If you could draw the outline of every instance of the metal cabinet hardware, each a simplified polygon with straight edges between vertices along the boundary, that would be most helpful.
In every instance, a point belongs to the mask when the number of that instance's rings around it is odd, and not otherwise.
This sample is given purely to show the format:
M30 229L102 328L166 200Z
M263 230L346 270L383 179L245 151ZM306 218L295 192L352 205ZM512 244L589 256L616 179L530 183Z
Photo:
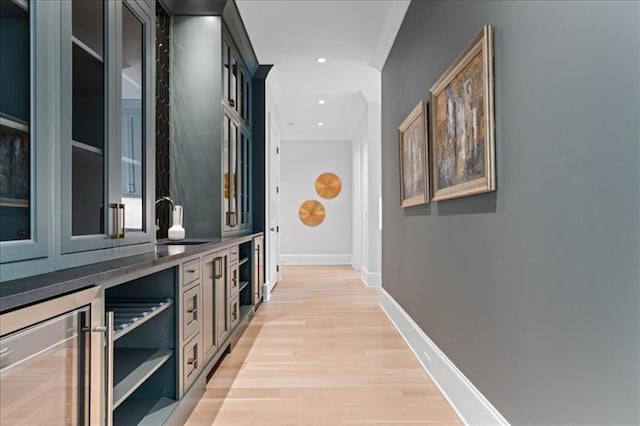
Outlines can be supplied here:
M106 378L106 400L107 426L113 426L113 388L114 356L114 312L110 311L106 313L106 344L105 348L106 356L105 370Z
M216 257L214 261L214 274L216 279L222 278L223 274L222 268L223 264L223 258L221 257Z
M113 228L114 232L109 236L113 239L125 239L125 205L118 203L109 203L109 208L113 210L113 224L114 224Z

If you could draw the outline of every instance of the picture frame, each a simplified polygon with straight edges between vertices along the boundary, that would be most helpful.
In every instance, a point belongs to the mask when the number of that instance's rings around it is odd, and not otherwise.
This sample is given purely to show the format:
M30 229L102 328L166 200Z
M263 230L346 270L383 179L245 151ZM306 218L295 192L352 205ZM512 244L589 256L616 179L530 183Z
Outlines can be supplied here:
M493 47L493 28L487 24L443 74L430 90L431 122L431 160L433 200L437 201L496 191L495 150Z
M429 192L428 154L427 143L428 136L426 114L427 103L422 99L412 110L398 128L399 148L400 201L403 208L429 203Z

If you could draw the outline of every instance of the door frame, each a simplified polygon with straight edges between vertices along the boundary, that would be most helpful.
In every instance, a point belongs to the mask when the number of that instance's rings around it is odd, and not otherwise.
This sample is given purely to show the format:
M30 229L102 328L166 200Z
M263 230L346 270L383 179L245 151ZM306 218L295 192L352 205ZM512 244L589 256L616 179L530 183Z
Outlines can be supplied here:
M281 279L281 273L279 269L279 252L280 248L279 233L279 191L272 189L279 186L280 174L280 163L279 159L280 141L279 133L273 116L270 110L267 113L267 135L268 139L266 161L267 159L267 175L265 180L266 204L265 251L266 275L265 280L267 289L264 292L264 300L268 301L272 291L275 286ZM276 265L273 265L272 258L278 259ZM274 175L276 182L272 182ZM275 212L271 208L275 205ZM272 231L273 226L277 229ZM272 224L275 218L275 224Z

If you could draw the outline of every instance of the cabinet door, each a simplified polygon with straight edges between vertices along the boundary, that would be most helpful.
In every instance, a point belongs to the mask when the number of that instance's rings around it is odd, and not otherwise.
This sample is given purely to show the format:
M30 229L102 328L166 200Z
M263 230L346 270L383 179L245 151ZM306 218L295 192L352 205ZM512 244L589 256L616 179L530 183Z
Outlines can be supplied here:
M153 133L153 104L150 100L153 95L151 70L154 41L152 19L138 3L131 1L98 1L73 0L60 3L62 10L62 42L61 50L62 78L61 93L63 105L61 112L62 133L61 248L63 254L100 249L152 241L153 237L151 222L151 203L147 200L154 182L153 175L144 171L153 163L152 157L154 149L153 138L147 137Z
M203 276L202 280L203 308L203 344L204 362L206 363L216 351L218 342L218 322L217 318L218 312L217 299L219 287L224 287L225 275L225 260L224 253L216 253L203 258Z
M264 281L263 270L263 237L256 237L253 241L253 268L254 304L257 304L262 297L262 290Z
M62 134L62 189L61 246L64 253L111 247L115 244L108 236L114 231L116 209L109 209L108 174L109 157L112 153L108 140L107 101L111 84L108 62L114 57L115 49L107 45L108 28L115 24L112 19L115 2L73 0L69 2L61 2L62 14L62 37L61 54L62 72L61 93L63 105L61 112Z
M230 291L227 272L227 256L222 256L219 261L221 267L220 278L215 279L215 324L217 341L216 343L219 347L229 335L230 327L229 296L230 296Z
M152 72L154 49L154 40L153 31L155 27L153 18L147 14L147 9L136 2L124 1L116 8L120 44L117 59L120 104L113 106L120 109L120 117L121 141L117 144L120 151L118 158L119 172L113 172L121 182L117 187L122 189L116 198L119 205L124 207L123 220L124 236L118 240L118 245L125 245L153 241L155 230L152 224L152 197L154 193L154 172L145 174L145 170L154 171L153 160L155 154L154 133L154 104L152 94Z
M49 174L49 160L55 139L51 131L55 124L53 118L55 109L45 91L55 66L46 52L54 48L50 32L56 22L56 16L59 10L55 2L26 1L3 1L0 10L0 250L0 263L48 257L49 233L52 228L48 197L53 188Z

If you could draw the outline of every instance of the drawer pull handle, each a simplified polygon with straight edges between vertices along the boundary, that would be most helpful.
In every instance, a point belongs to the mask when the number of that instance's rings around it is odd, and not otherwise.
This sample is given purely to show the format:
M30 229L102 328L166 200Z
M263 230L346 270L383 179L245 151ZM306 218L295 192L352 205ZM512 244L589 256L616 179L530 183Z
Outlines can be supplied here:
M194 269L191 269L187 270L187 272L192 274L198 272Z
M197 308L195 307L186 311L188 312L186 313L192 314L197 312Z
M192 359L188 359L187 362L188 365L192 365L197 366L197 358L190 358Z

